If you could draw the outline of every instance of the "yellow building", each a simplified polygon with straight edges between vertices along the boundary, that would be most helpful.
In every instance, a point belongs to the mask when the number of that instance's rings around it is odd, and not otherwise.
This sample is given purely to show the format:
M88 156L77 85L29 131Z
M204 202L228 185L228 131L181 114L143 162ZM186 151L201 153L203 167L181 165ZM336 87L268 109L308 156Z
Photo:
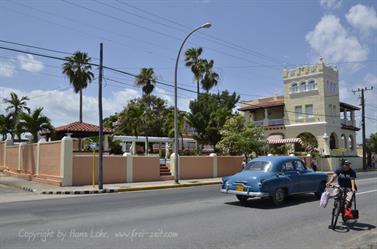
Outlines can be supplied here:
M278 96L241 102L240 109L247 120L254 121L255 125L264 127L265 134L270 144L302 144L303 136L310 137L312 141L316 141L316 149L322 156L335 156L343 154L347 156L356 156L356 133L359 129L355 123L355 111L360 109L355 106L339 101L339 73L336 67L324 64L322 57L319 63L312 66L302 66L295 69L283 69L284 96ZM345 148L344 152L340 152L335 148Z

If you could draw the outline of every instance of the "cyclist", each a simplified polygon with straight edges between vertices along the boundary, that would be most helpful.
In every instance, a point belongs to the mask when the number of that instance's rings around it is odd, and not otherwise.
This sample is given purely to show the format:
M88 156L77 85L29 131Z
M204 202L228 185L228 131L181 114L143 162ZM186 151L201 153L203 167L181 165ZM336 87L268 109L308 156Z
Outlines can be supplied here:
M347 208L351 207L353 195L356 191L356 186L355 182L356 176L356 172L349 166L351 165L350 161L346 160L343 159L340 167L336 169L330 179L326 184L328 188L332 182L337 178L338 178L338 182L339 186L345 189L346 193L346 208ZM338 194L339 189L335 189L334 194L334 196Z

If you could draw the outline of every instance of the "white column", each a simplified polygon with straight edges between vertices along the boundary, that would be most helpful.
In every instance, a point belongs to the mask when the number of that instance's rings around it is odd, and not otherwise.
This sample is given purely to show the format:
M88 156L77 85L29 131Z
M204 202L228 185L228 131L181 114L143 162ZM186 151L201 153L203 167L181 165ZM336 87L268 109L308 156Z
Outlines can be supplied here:
M132 147L131 154L134 155L136 154L136 143L137 142L133 141L131 147Z
M126 157L127 157L127 165L126 169L127 177L127 183L132 183L133 181L133 156L128 154Z
M22 163L23 163L22 160L22 155L23 145L21 142L18 146L18 171L21 171Z
M73 157L73 142L71 137L66 137L65 135L61 141L61 145L60 166L60 174L63 179L63 186L72 186L72 177Z
M265 112L264 125L266 125L267 127L268 123L268 110L266 107L264 110Z
M218 158L216 154L217 153L211 153L210 155L213 159L213 176L214 178L218 177Z
M108 135L104 135L104 142L103 140L104 151L109 151L109 148Z
M172 153L170 157L170 170L173 177L174 175L174 178L176 174L175 173L175 153ZM179 161L180 158L178 158L178 179L180 179L180 161L179 163L180 159Z
M168 159L169 157L169 153L170 155L169 150L169 145L167 141L165 144L165 159Z

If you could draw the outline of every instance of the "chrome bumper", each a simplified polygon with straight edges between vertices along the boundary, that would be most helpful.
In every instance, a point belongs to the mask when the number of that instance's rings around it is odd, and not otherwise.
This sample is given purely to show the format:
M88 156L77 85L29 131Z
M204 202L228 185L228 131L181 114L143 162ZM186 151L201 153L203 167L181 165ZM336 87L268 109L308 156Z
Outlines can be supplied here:
M229 194L242 195L252 197L268 197L269 195L268 193L258 192L254 192L240 191L225 189L221 189L221 192L224 193Z

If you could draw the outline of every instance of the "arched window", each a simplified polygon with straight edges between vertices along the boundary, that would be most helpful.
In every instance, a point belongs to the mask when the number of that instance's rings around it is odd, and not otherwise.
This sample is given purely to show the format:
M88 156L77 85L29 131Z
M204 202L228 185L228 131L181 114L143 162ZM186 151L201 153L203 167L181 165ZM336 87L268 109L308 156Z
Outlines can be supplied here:
M291 92L293 93L297 93L298 91L298 84L297 83L293 83L291 87Z
M354 149L354 140L352 135L350 135L348 139L348 146L349 150L353 151Z
M337 135L335 133L331 133L330 138L330 148L331 150L336 148L338 147L337 144L338 146Z
M315 87L315 82L316 81L313 80L309 81L308 86L308 91L310 91L315 90L316 86Z
M306 92L306 82L302 82L300 85L300 92Z

